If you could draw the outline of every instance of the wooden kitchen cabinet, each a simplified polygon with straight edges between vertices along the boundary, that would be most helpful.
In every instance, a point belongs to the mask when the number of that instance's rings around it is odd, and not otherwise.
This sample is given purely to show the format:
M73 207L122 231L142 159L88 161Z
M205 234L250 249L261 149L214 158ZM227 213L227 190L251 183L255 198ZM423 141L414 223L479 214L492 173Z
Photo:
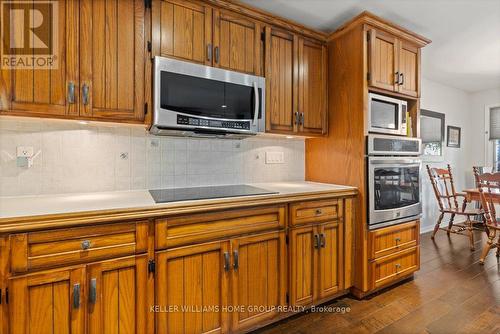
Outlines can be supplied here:
M89 265L87 269L88 303L88 333L148 333L148 321L149 306L154 303L148 300L148 266L147 255L142 255L110 260Z
M267 83L266 100L266 131L281 133L279 132L290 133L297 132L299 117L297 110L298 74L298 36L292 33L267 26L266 29L266 48L265 75Z
M153 46L155 47L154 54L204 64L211 65L213 56L212 33L212 8L200 2L183 0L154 0L152 4L153 28Z
M226 332L229 327L229 313L222 312L222 308L228 305L230 266L230 249L228 240L214 242L173 249L156 253L157 274L156 278L155 305L163 309L156 313L156 333L215 333Z
M232 261L231 284L232 288L231 305L236 305L245 308L238 312L231 313L232 320L231 330L237 332L256 325L277 315L277 311L271 311L272 307L286 305L286 252L285 231L275 232L238 238L231 241ZM258 310L256 306L263 308Z
M327 51L324 43L304 38L300 38L298 48L299 65L298 94L298 105L300 132L305 135L319 135L326 134L327 129Z
M329 222L329 223L313 226L309 226L290 229L290 236L289 257L290 265L290 303L293 305L307 305L317 301L334 295L343 289L343 227L341 223L337 222Z
M145 9L143 0L120 1L116 0L99 1L83 0L80 4L80 115L87 117L120 120L142 120L144 116L144 106L145 54Z
M371 28L367 30L368 38L368 63L369 65L368 80L369 86L414 97L419 97L420 81L420 48L413 44L392 34Z
M221 10L215 10L213 22L213 44L214 48L213 53L213 66L225 69L248 73L256 75L261 75L262 69L262 60L263 56L261 49L262 24L259 22L248 17L227 11Z
M77 95L79 84L78 74L79 61L78 36L79 32L78 17L79 8L77 1L69 0L58 1L58 11L57 42L50 40L58 47L54 51L57 58L56 66L46 69L33 68L25 69L0 69L0 111L5 111L5 114L49 116L78 115L78 96L70 97L70 87L73 87Z
M11 278L9 282L9 313L10 333L14 334L39 333L64 333L81 334L85 333L85 320L86 304L84 267L77 267L72 269L63 269L44 272Z
M399 280L412 274L420 268L420 247L416 246L399 252L370 261L369 266L369 278L370 288L374 289L382 287Z

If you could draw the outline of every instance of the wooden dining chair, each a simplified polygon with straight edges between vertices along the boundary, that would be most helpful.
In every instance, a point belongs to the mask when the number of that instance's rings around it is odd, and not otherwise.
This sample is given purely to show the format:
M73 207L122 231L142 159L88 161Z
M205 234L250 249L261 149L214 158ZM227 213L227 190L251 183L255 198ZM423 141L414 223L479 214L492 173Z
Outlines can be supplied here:
M495 206L496 202L496 196L500 190L500 172L479 174L477 169L474 169L474 172L479 192L486 227L486 231L488 235L488 240L483 249L479 263L484 265L484 260L491 249L497 247L496 256L500 257L500 236L497 240L495 245L494 242L496 236L497 230L500 230L500 223L497 218Z
M464 194L457 193L455 189L452 172L450 165L448 163L447 169L433 168L427 165L427 169L439 207L440 215L436 224L431 238L433 239L439 229L446 231L449 237L451 233L469 236L470 249L474 251L474 243L473 226L471 218L482 213L482 209L467 209L467 202ZM440 226L445 215L446 214L451 214L448 224L448 228L444 228ZM465 218L465 222L456 224L454 220L456 216L461 216ZM459 206L458 198L463 198L462 205Z

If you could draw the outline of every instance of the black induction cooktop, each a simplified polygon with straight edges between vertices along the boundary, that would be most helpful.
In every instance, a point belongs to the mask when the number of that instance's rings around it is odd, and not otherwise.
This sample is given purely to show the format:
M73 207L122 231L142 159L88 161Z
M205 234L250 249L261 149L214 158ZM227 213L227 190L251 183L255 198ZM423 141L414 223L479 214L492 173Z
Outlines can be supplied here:
M210 186L202 187L180 188L175 188L152 190L149 191L156 203L161 203L191 200L209 199L257 195L272 194L276 194L279 192L274 192L259 188L247 185L227 185L223 186Z

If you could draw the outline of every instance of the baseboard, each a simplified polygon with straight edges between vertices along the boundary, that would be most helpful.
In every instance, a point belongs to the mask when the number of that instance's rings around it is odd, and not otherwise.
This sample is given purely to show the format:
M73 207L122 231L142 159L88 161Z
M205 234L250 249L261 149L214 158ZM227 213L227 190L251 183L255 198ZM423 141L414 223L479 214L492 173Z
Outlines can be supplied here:
M434 226L432 225L424 227L422 227L420 229L420 234L422 234L432 231L434 228Z

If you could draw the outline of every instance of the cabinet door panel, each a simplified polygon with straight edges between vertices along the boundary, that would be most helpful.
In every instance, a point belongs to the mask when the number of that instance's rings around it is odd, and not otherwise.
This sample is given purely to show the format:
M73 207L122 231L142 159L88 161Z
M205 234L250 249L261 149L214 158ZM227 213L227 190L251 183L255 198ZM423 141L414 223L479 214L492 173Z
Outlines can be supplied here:
M34 67L19 69L2 69L0 79L2 86L0 93L0 110L9 110L16 113L52 116L77 115L77 98L72 102L68 100L68 84L73 83L77 92L78 90L78 2L71 0L58 1L54 9L54 15L44 19L51 21L57 19L57 25L48 42L57 50L53 52L57 58L57 63L47 69L42 69ZM10 22L15 26L17 22Z
M123 1L115 0L83 0L81 4L80 18L82 30L80 36L80 57L81 61L80 68L81 83L80 92L80 115L95 118L134 120L142 120L144 116L144 68L145 64L144 19L145 10L144 1L138 0ZM84 91L88 87L88 94Z
M267 120L266 128L268 131L281 132L287 132L291 133L297 131L298 116L296 113L297 109L298 73L297 69L298 63L298 36L268 27L266 29L266 71L267 90L266 94L267 98L266 114Z
M90 265L88 269L89 303L89 333L147 333L147 316L149 304L147 300L148 281L147 256L142 255L100 262ZM95 302L90 301L94 286L95 281Z
M84 269L80 267L75 269L44 272L10 279L9 288L11 295L9 306L10 332L22 334L29 333L70 333L75 334L84 333L85 309L84 286L85 280ZM79 286L79 295L74 294ZM75 298L78 303L74 302Z
M306 39L300 39L299 44L299 89L298 93L299 97L298 101L299 105L298 109L301 117L301 127L300 131L306 134L322 134L326 133L327 126L326 117L326 102L327 98L326 89L326 49L325 45Z
M316 288L315 279L318 275L317 266L317 253L316 249L317 241L317 231L313 226L291 229L289 233L290 237L289 250L290 272L290 305L306 305L312 303L316 298Z
M221 312L222 307L227 305L227 297L229 273L225 268L225 256L229 257L229 247L228 242L216 242L173 249L157 253L157 271L155 297L157 305L162 308L168 308L169 312L156 312L156 333L216 333L227 332L228 324L226 312ZM218 312L212 307L219 308Z
M338 292L343 287L343 225L337 222L324 224L319 227L320 239L320 243L319 268L320 272L319 281L319 298L325 298Z
M153 54L158 55L177 58L184 60L211 65L212 55L212 48L211 44L212 34L212 9L205 5L195 1L175 0L168 0L156 1L153 2Z
M417 97L419 93L419 74L420 54L420 50L416 47L404 41L399 41L399 71L402 75L401 82L402 82L399 86L399 92L408 95L412 96Z
M398 40L393 36L388 34L371 28L368 32L369 36L369 70L370 76L369 85L391 91L397 91L398 89L396 74L398 70Z
M231 304L240 307L245 311L232 313L232 331L239 331L252 326L260 322L275 316L276 312L267 311L272 307L285 304L286 285L285 280L285 255L286 251L285 242L285 232L273 232L260 235L240 238L233 240L231 245L233 261L231 282L232 288L232 297ZM255 306L267 308L259 311Z
M214 44L214 66L237 71L260 75L262 63L261 42L261 23L236 14L218 10L214 12L214 34L213 38Z

